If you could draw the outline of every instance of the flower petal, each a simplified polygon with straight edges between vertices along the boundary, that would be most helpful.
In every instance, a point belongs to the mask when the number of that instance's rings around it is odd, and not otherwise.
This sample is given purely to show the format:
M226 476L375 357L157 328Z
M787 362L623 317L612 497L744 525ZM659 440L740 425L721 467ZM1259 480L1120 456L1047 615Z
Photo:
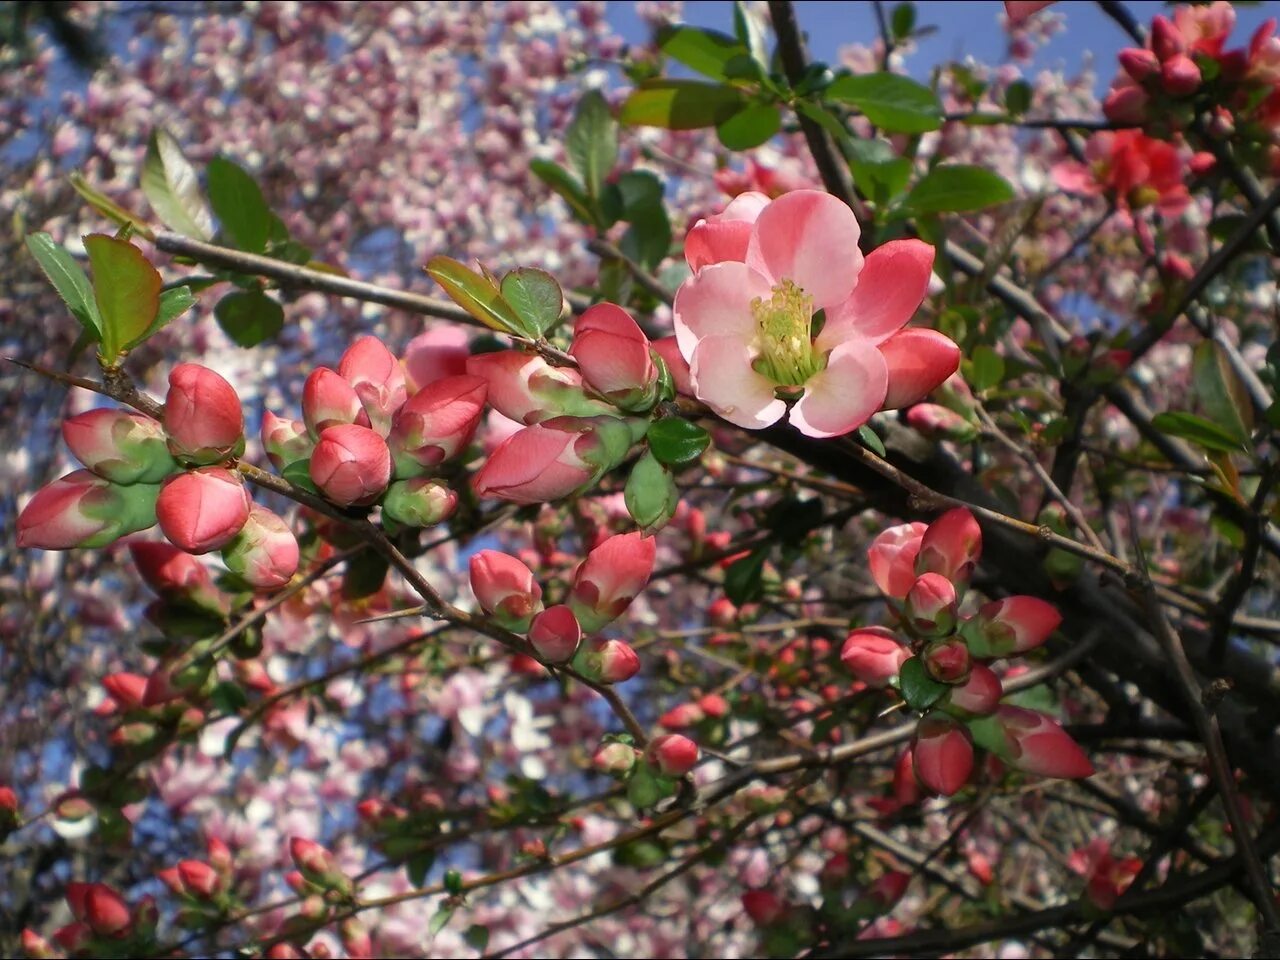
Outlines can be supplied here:
M878 343L907 323L920 305L928 289L934 257L934 248L920 240L906 239L886 243L869 254L851 295L842 303L828 311L826 323L818 339L818 349L831 349L854 334Z
M754 370L751 365L753 357L745 341L734 336L712 336L699 341L691 363L696 395L728 421L745 428L758 429L771 425L783 416L786 404L774 396L775 386L771 381Z
M695 273L703 267L725 261L745 261L752 225L762 211L771 201L764 193L746 192L734 198L721 213L698 221L688 232L685 243L685 256L690 269Z
M864 424L880 407L886 393L888 381L887 366L880 351L870 342L856 339L843 342L831 352L826 369L810 378L806 385L804 394L791 411L790 422L803 433L811 437L824 438L845 434Z
M889 385L883 408L898 409L919 402L957 370L960 358L959 348L950 338L935 330L920 328L907 328L899 331L878 345L885 359L889 373Z
M843 202L822 191L800 190L782 195L762 211L754 226L746 262L769 278L770 286L783 279L791 279L813 298L816 310L834 306L844 300L853 290L864 261L859 247L860 228L853 212Z
M699 341L705 337L728 336L746 340L754 331L755 322L751 310L751 301L758 297L768 300L772 296L771 285L766 277L740 262L725 262L706 267L681 285L676 294L673 306L673 317L677 340L681 353L691 362Z

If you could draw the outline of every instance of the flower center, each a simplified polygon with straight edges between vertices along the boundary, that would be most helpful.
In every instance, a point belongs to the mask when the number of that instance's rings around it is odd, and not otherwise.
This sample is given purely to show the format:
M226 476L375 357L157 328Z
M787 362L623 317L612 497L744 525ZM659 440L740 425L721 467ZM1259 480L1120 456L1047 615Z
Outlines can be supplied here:
M755 298L750 305L756 326L755 346L758 353L752 368L780 386L800 387L826 366L826 359L814 349L812 341L813 299L790 280L784 280L773 288L771 299Z

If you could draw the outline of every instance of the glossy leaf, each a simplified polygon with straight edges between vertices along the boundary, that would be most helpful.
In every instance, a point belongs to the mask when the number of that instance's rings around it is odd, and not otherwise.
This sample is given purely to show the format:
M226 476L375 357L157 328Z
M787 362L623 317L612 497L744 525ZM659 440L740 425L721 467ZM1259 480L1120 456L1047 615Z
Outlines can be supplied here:
M1211 340L1204 340L1194 350L1192 371L1194 391L1203 411L1209 419L1244 445L1248 446L1254 427L1253 408L1247 392L1221 347Z
M595 222L595 216L592 211L591 204L581 185L568 170L553 162L541 159L533 159L529 165L530 171L545 183L567 203L576 218L583 223L590 224Z
M912 657L903 663L899 673L899 688L902 695L912 709L923 712L939 701L950 688L947 684L939 682L928 673L923 661L920 657Z
M124 345L125 349L130 349L147 339L197 303L196 298L186 285L160 291L157 313L152 323L139 338Z
M672 79L661 79L644 83L627 98L620 111L620 121L631 126L653 126L675 130L696 129L715 126L735 113L744 103L744 96L734 87L697 81Z
M826 89L826 95L829 99L852 106L858 110L874 125L888 131L898 133L921 133L939 129L942 121L942 109L936 94L932 90L905 76L884 72L854 76L850 75L839 77Z
M149 141L141 177L141 187L157 217L169 228L186 236L205 241L211 240L214 234L212 214L200 186L196 172L173 137L161 128L153 131Z
M238 346L253 347L278 334L283 327L284 317L281 305L262 291L235 291L224 296L215 307L215 317L220 327Z
M905 206L912 212L920 214L976 211L1014 199L1014 191L1008 182L998 175L982 167L966 165L940 165L932 170L916 184L904 200Z
M505 300L496 284L489 278L468 268L458 261L442 256L431 258L426 267L426 271L445 291L451 299L483 324L496 331L523 336L528 334L518 314Z
M710 437L706 430L691 422L677 417L670 417L654 421L648 428L647 436L650 449L658 461L666 465L679 467L691 463L699 458L710 443Z
M724 586L726 595L732 603L738 606L759 599L763 593L762 573L767 554L767 548L760 547L729 565L725 573Z
M716 80L727 80L726 65L736 57L749 53L748 48L737 39L718 32L680 24L665 26L659 30L657 38L658 46L669 56L695 71Z
M94 341L101 339L101 322L92 286L87 275L71 254L47 233L33 233L26 237L26 245L57 292L75 318L80 322L87 336Z
M226 238L232 245L246 252L263 253L273 233L272 214L257 183L249 173L232 161L223 157L215 157L209 164L207 172L209 200Z
M506 274L501 281L501 293L506 302L511 306L534 336L542 336L555 325L562 315L564 306L563 293L557 281L546 271L533 268L520 268Z
M160 275L138 247L129 242L103 234L91 234L83 239L93 273L93 289L101 324L102 343L101 357L108 362L113 362L127 344L138 342L157 318L162 281Z
M1171 411L1158 414L1153 418L1152 425L1165 434L1188 440L1206 449L1227 452L1239 451L1243 447L1243 443L1227 430L1217 424L1202 417L1186 412Z
M731 150L748 150L764 144L777 134L781 127L782 117L777 107L771 104L750 104L717 125L717 135L722 145Z
M606 177L616 164L618 144L618 125L600 91L592 90L583 95L565 135L565 147L567 155L583 182L587 196L594 199L599 197Z

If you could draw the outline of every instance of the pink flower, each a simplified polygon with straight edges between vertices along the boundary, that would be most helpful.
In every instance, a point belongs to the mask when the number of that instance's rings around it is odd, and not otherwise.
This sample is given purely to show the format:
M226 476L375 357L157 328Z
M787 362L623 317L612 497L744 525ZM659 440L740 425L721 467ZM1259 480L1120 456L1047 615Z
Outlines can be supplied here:
M158 483L179 467L167 448L164 430L159 422L141 414L119 409L95 409L70 418L62 423L63 438L74 456L92 472L117 484Z
M964 417L950 409L936 404L918 403L908 409L906 413L906 420L910 426L926 436L963 442L971 441L977 434L977 428Z
M915 564L918 574L937 573L959 587L967 583L981 555L982 543L981 529L973 515L967 508L959 507L946 512L931 523L922 538Z
M1155 205L1161 214L1171 216L1183 211L1190 201L1190 194L1183 180L1183 163L1176 146L1150 137L1137 130L1101 131L1090 137L1085 146L1087 166L1071 160L1053 167L1054 178L1062 189L1088 195L1110 194L1115 197L1118 207L1127 211ZM1109 118L1120 120L1108 111Z
M855 676L869 687L882 688L898 675L902 664L912 656L910 650L897 639L891 631L884 627L872 626L858 629L849 633L842 648L840 656L843 663Z
M959 368L960 348L949 338L935 330L915 327L903 329L891 335L878 346L889 370L888 392L882 405L884 409L899 409L919 402L941 384ZM876 258L874 252L868 261L868 268Z
M1004 4L1009 24L1014 25L1022 23L1041 10L1052 5L1055 0L1005 0Z
M402 479L419 475L460 453L470 442L483 412L488 383L479 376L461 375L436 380L416 394L395 413L388 442L394 461L396 477Z
M962 628L962 633L975 656L986 658L1004 657L1025 652L1042 645L1059 625L1062 618L1056 607L1038 598L1029 596L1014 596L984 605L976 616L967 621Z
M586 397L582 377L576 370L564 367L553 367L541 356L516 350L506 350L472 356L467 362L467 372L488 382L487 399L491 406L506 417L523 424L530 425L561 416L587 416L608 415L614 412L609 405Z
M833 196L803 189L785 195L753 212L747 194L734 200L750 223L745 253L741 243L742 225L709 233L706 224L695 225L695 260L701 267L677 292L673 311L678 345L689 364L696 395L726 419L742 427L761 428L776 422L787 410L787 400L796 399L789 421L808 436L828 437L846 433L861 425L886 401L891 369L878 347L908 321L924 297L932 266L933 248L917 240L893 241L876 250L865 262L858 246L861 231L851 210ZM918 381L902 387L903 396L919 389ZM824 319L819 330L813 321L819 312Z
M650 354L649 340L631 316L619 306L609 303L602 303L591 307L579 317L576 323L570 353L579 362L579 370L587 385L623 410L636 411L651 408L657 399L658 373Z
M582 637L582 630L572 610L566 605L561 604L546 609L534 616L528 630L528 639L540 658L547 663L565 663L572 659Z
M322 432L332 426L356 424L367 428L371 425L369 418L354 387L341 375L328 367L318 367L308 377L304 385L302 407L305 423L312 437L318 440Z
M681 777L690 771L698 761L699 749L693 741L679 734L665 734L652 739L648 749L648 756L662 775L670 777Z
M868 562L870 573L878 588L887 596L900 599L905 597L917 578L915 567L920 545L928 526L920 521L887 528L878 535L868 549Z
M1001 705L993 716L970 721L969 728L978 744L999 757L1010 766L1025 772L1048 777L1071 779L1091 776L1095 772L1092 764L1076 742L1054 721L1042 713L1010 705Z
M686 235L684 253L690 269L695 273L703 267L726 261L745 262L754 222L771 201L770 197L760 192L740 192L720 213L697 221Z
M161 530L170 542L188 553L201 554L220 549L232 540L249 518L252 502L249 492L238 475L224 468L208 467L179 474L167 481L161 488L156 504L156 514Z
M973 748L968 732L955 721L940 714L934 713L920 719L912 746L914 772L921 785L933 793L949 796L958 791L968 780L973 768Z
M222 551L222 558L228 569L255 589L267 591L281 588L291 580L299 564L299 547L296 537L282 518L268 509L254 504L248 519L234 538Z
M1173 24L1189 52L1202 53L1215 58L1221 54L1227 39L1235 27L1236 15L1233 5L1227 0L1217 0L1207 5L1183 5L1175 8ZM1152 23L1153 47L1157 24ZM1154 20L1165 20L1160 15Z
M1087 845L1072 852L1067 862L1070 869L1086 877L1086 893L1090 900L1102 910L1111 910L1119 898L1128 888L1142 868L1143 861L1137 857L1114 858L1107 839L1098 837Z
M645 538L638 532L612 536L590 552L576 572L568 601L585 634L595 633L622 614L647 583L652 571L656 553L656 540L652 537Z
M322 431L309 463L309 475L326 499L342 506L365 505L375 502L387 488L391 477L391 456L384 439L371 428L354 424L344 424L328 427Z
M244 450L244 418L239 398L230 384L213 370L195 363L184 363L174 368L169 375L169 388L164 409L164 426L171 452L181 461L195 465L214 464L242 454Z
M311 438L303 421L278 417L268 410L264 412L261 430L261 442L270 462L277 470L282 471L292 463L308 459L314 448L314 442Z
M156 522L156 506L159 487L151 484L116 485L86 470L77 470L41 488L21 512L17 521L17 542L19 546L52 550L105 546L126 535L148 528Z
M519 559L496 550L482 550L472 556L469 566L471 588L482 608L507 628L520 633L528 630L534 615L542 609L541 597L542 591L531 570Z
M359 339L344 352L338 367L338 374L349 382L361 402L373 429L384 437L389 433L392 416L405 402L408 396L404 372L399 361L378 338L368 335Z
M438 325L412 339L407 346L402 361L410 393L416 393L437 380L467 373L467 360L470 353L469 336L465 329L454 325Z

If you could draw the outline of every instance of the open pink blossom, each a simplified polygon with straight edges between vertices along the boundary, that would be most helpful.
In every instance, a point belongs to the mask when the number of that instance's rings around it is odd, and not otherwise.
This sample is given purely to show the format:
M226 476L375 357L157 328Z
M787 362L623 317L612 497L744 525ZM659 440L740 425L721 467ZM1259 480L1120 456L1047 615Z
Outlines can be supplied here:
M762 205L757 194L740 195L720 217L697 223L691 232L687 257L698 272L678 290L673 307L677 344L690 366L695 395L732 423L749 428L763 428L781 419L794 399L789 419L803 434L829 438L855 430L883 405L893 383L896 396L917 399L952 373L959 358L942 350L922 371L911 364L895 370L879 347L910 319L925 295L933 262L933 248L917 240L892 241L864 258L859 248L860 228L849 207L821 191L798 190Z

